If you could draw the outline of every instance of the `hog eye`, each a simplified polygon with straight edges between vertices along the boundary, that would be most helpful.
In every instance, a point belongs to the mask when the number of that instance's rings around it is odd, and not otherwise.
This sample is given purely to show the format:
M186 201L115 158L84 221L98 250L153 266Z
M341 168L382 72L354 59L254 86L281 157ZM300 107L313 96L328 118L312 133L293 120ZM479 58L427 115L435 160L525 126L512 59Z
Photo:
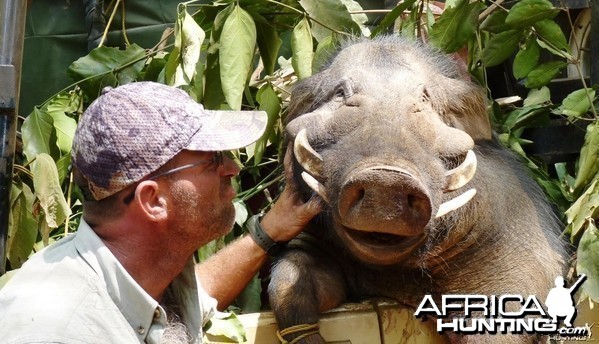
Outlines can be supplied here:
M352 96L354 92L353 91L353 87L351 81L347 79L343 79L335 88L333 94L333 99L338 100L344 100Z
M420 89L421 97L421 101L426 102L430 101L430 95L428 90L424 85L422 86L421 87L421 91Z

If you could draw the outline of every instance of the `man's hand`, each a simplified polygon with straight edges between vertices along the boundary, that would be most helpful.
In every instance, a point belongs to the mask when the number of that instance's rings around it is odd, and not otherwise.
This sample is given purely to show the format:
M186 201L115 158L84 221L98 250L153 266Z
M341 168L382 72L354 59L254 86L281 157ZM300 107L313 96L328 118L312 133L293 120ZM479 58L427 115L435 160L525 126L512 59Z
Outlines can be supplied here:
M267 234L276 242L284 242L290 240L299 234L313 217L321 211L322 205L322 201L320 197L316 196L312 197L309 201L304 203L301 198L294 183L293 176L293 165L292 161L293 151L290 144L287 150L284 161L286 183L286 187L273 206L263 218L261 224Z

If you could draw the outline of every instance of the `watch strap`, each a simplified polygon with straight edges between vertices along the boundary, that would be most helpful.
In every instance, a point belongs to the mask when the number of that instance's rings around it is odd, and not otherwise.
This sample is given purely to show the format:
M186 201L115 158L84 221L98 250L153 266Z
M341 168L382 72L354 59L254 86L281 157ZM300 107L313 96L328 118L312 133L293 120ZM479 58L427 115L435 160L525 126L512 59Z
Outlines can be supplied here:
M285 244L275 242L264 230L260 223L260 219L262 218L263 214L259 214L250 217L246 223L246 226L250 235L255 242L269 255L273 256L280 252L280 248Z

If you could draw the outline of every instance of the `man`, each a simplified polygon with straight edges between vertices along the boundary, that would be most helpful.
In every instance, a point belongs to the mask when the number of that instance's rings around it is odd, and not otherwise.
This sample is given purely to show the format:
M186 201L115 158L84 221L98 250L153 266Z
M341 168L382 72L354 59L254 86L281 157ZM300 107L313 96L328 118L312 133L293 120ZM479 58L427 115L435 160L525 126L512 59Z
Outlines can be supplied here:
M194 267L191 257L198 248L229 231L234 223L234 209L231 202L235 195L230 180L240 172L238 166L221 152L246 146L259 138L264 130L267 120L263 112L207 111L181 90L155 83L138 82L106 90L84 113L75 135L73 146L73 163L76 181L86 197L83 207L83 218L76 234L59 241L32 257L0 291L0 328L3 343L120 343L201 342L202 328L217 304L220 310L230 304L266 260L266 252L274 242L287 241L296 236L319 210L319 202L315 199L304 204L289 186L259 223L254 223L250 236L241 237L200 266ZM286 169L289 174L290 165L287 160Z

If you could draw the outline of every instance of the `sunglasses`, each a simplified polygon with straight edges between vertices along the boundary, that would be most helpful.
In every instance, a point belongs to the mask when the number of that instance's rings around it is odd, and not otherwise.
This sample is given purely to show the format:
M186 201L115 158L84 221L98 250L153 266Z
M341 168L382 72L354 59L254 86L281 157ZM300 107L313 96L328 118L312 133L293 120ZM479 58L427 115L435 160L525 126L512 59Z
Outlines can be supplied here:
M222 166L224 163L224 156L223 152L216 152L212 158L208 159L199 160L193 163L174 168L160 173L156 175L150 177L144 180L153 180L172 174L188 169L207 164L210 165L214 164L217 166ZM128 196L123 199L124 204L129 204L133 200L135 192L135 188Z

